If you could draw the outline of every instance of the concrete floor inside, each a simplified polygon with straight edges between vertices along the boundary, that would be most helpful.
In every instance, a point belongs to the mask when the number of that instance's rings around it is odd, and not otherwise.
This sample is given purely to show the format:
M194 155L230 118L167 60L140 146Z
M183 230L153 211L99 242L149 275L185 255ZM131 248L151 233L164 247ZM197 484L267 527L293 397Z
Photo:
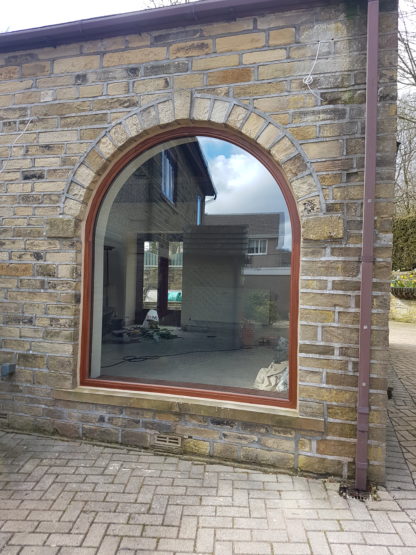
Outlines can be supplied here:
M272 329L272 339L269 333L264 334L269 337L264 341L255 340L253 346L242 346L240 334L208 331L186 331L176 327L168 327L169 332L177 336L170 339L134 338L129 342L113 342L114 338L106 337L102 347L101 377L116 377L140 379L148 381L160 380L174 382L253 389L255 379L260 369L268 367L275 357L277 339L284 330ZM273 393L283 398L287 397L287 391Z

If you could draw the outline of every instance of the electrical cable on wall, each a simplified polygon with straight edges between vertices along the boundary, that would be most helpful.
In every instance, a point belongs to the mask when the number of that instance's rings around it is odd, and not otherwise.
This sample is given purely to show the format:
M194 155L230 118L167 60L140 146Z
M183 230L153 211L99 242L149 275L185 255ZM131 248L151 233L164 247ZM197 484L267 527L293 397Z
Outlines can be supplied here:
M14 146L15 146L17 142L24 134L27 130L31 122L38 118L30 117L25 127L21 133L19 134L11 145L10 150L9 156L5 160L1 169L0 170L0 175L5 171L6 167L12 156Z
M309 73L306 77L303 78L303 82L308 88L310 93L311 92L318 100L322 100L318 92L318 94L313 91L310 86L313 82L314 80L313 75L312 75L318 59L321 43L321 41L318 41L318 43L316 55L311 69Z

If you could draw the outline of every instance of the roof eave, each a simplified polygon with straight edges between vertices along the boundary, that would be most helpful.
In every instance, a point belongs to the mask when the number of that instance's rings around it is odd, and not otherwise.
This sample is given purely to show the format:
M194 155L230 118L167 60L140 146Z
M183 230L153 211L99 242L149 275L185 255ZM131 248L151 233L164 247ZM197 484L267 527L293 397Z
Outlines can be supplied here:
M46 47L54 47L58 45L129 34L138 34L155 30L213 22L220 20L233 20L237 18L274 11L293 10L331 3L336 0L256 0L206 0L206 1L114 15L70 22L61 24L4 33L0 34L0 52L7 52Z

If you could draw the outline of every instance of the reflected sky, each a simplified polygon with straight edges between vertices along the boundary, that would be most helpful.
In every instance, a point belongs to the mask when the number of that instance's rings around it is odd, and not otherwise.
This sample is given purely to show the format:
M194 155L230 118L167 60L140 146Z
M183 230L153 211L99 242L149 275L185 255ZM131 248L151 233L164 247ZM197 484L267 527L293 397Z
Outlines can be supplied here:
M284 212L285 216L285 227L283 248L291 249L291 228L286 203L280 189L272 175L256 158L244 150L228 142L218 139L207 137L198 137L198 141L207 162L212 181L217 192L217 199L214 201L206 200L206 214L243 214Z

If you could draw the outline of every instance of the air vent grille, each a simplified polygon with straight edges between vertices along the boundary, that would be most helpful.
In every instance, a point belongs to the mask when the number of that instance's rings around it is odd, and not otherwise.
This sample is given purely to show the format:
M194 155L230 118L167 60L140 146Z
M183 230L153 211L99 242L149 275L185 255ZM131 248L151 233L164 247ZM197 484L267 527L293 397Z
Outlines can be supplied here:
M180 436L164 434L159 434L155 437L154 444L155 448L159 450L178 451L181 449L182 443L182 439Z

